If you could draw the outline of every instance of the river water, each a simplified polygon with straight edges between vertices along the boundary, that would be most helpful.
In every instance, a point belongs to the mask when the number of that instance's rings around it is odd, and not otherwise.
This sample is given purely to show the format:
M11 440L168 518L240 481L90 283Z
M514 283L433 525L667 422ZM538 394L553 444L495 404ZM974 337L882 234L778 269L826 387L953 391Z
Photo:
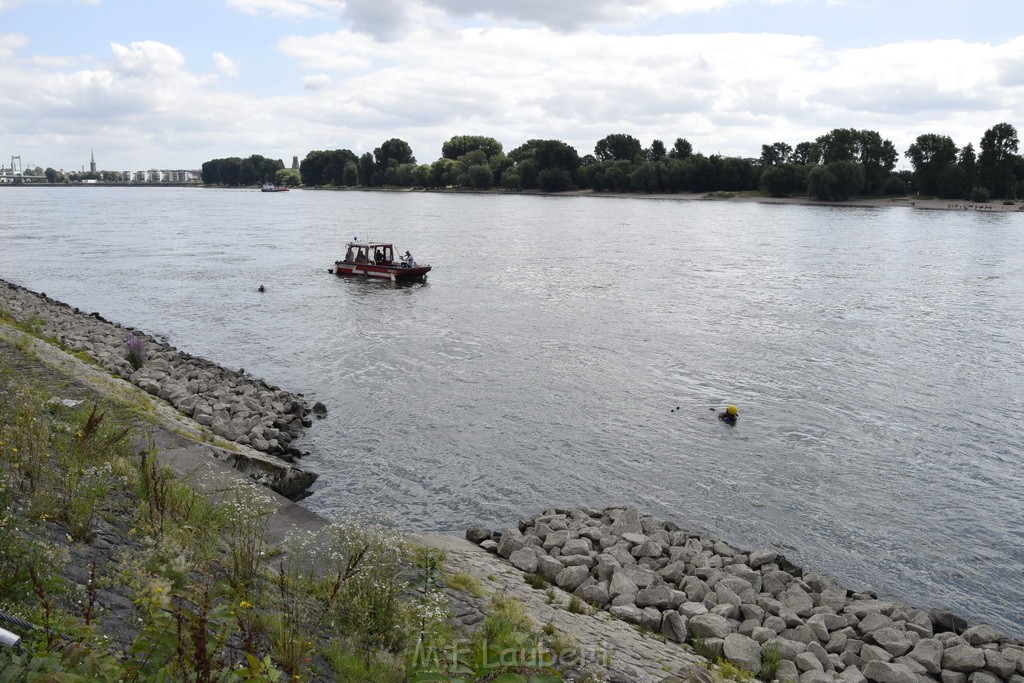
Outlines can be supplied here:
M853 589L869 589L925 607L942 606L1024 636L1024 214L957 212L616 198L294 191L286 193L168 188L10 188L0 191L0 277L165 338L180 349L247 372L325 403L330 411L298 443L321 478L304 505L333 518L355 509L388 513L409 529L459 532L470 525L507 526L550 505L629 505L748 548L773 546L801 565L833 575ZM435 268L425 283L404 286L333 277L327 270L352 237L391 241ZM730 429L713 417L728 402L740 406L740 424Z

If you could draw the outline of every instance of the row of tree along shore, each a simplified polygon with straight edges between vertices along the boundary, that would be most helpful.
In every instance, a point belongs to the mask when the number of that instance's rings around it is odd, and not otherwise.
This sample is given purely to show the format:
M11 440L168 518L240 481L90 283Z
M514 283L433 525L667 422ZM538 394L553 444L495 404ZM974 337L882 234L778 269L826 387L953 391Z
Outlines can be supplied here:
M759 159L700 154L685 138L678 138L670 148L656 138L646 149L635 136L619 132L598 141L592 154L581 155L570 145L562 141L533 139L506 153L501 143L490 136L456 135L444 143L440 159L428 164L418 164L409 143L397 138L388 139L372 152L358 155L348 149L310 151L296 169L285 169L283 163L257 155L209 160L202 165L202 179L205 185L246 186L267 182L288 186L445 188L562 191L587 188L595 191L652 193L761 191L771 196L807 195L821 200L844 200L855 196L919 194L984 202L994 199L1014 200L1024 193L1024 157L1017 154L1019 141L1015 127L1003 122L985 131L977 153L972 142L961 148L950 137L938 134L921 134L904 153L913 170L894 170L899 156L895 146L875 131L837 128L815 139L792 146L782 141L763 145Z

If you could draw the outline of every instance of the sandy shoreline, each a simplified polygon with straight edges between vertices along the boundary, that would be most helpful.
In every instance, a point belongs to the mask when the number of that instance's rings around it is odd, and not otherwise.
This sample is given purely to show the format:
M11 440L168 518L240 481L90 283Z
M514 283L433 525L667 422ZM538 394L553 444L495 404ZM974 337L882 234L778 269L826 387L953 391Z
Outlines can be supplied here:
M746 202L769 204L813 206L876 208L897 208L927 210L973 211L996 212L1024 212L1024 204L1005 205L1000 202L979 203L933 198L904 197L886 198L855 198L843 201L817 200L805 196L771 197L750 193L724 193L724 196L706 193L661 193L651 194L599 192L588 191L558 193L562 195L573 195L600 198L605 197L687 201Z

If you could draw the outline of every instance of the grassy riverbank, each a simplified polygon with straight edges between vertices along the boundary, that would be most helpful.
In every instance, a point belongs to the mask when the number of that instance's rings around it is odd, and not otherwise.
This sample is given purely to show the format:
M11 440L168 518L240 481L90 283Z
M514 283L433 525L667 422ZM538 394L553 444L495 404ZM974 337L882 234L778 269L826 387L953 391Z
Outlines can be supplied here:
M0 625L23 637L22 648L0 647L0 679L18 681L53 673L47 680L191 680L195 681L286 680L401 681L452 667L424 657L423 652L462 652L457 666L489 676L502 672L545 674L544 680L561 680L542 658L527 662L521 655L525 641L542 653L539 637L516 604L496 598L480 629L471 636L454 630L441 587L449 581L473 590L473 581L443 572L444 553L410 544L401 532L372 520L354 519L289 535L272 544L267 540L272 511L258 485L229 479L199 491L159 464L161 433L143 396L138 403L104 396L41 361L30 326L24 327L16 343L0 340ZM509 651L521 654L500 660L486 654Z

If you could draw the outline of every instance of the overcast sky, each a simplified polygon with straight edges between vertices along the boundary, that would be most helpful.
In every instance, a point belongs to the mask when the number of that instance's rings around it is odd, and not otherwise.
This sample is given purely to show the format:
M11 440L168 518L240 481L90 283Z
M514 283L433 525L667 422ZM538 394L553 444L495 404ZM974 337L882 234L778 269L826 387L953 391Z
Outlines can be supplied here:
M986 129L1002 121L1024 128L1024 14L1019 0L257 0L0 0L0 164L19 154L23 164L69 170L86 168L93 148L99 169L196 168L211 158L260 154L289 163L315 149L348 148L359 154L394 136L408 141L421 164L438 159L442 143L454 135L473 134L496 137L508 151L532 138L563 139L585 155L608 133L629 133L644 143L685 137L699 153L758 157L762 144L782 141L794 145L840 126L876 130L902 153L920 133L946 134L960 146L978 142Z

